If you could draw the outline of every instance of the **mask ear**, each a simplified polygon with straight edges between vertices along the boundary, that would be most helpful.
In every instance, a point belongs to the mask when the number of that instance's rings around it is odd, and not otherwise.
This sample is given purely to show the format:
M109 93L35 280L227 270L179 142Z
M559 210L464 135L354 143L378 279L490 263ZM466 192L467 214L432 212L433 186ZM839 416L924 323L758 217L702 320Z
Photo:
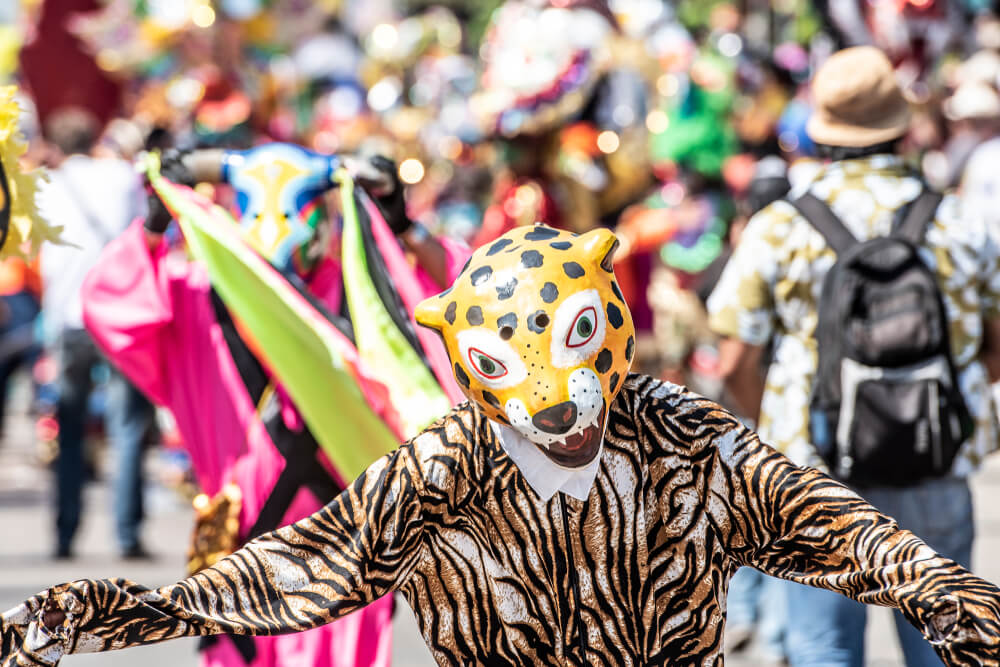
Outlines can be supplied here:
M449 302L446 296L447 292L427 298L419 303L415 310L415 318L417 323L425 327L441 332L445 325L445 311Z
M609 273L613 271L613 256L619 245L617 237L610 230L601 228L586 233L581 238L583 252L592 263L596 264Z

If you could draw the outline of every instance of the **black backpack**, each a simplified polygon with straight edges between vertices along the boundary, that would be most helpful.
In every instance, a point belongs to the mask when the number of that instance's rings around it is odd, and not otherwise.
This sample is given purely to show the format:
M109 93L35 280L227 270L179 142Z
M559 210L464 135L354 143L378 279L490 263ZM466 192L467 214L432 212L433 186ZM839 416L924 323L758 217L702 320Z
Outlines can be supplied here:
M925 190L911 205L899 211L891 235L859 242L823 202L809 194L790 202L825 239L838 257L824 279L819 304L816 336L819 360L810 403L810 437L835 477L854 486L910 486L924 479L947 475L962 443L971 435L974 425L959 388L949 345L949 322L935 275L919 257L918 248L942 198L940 194Z

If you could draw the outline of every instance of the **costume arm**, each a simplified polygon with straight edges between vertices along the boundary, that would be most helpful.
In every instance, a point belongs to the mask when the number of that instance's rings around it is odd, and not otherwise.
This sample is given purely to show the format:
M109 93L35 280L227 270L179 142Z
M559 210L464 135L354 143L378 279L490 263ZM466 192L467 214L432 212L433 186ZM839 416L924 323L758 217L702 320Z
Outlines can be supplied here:
M705 413L722 427L715 439L710 487L712 497L732 499L727 503L715 504L716 520L730 553L738 563L752 566L774 576L841 593L861 602L898 608L924 635L947 665L1000 665L1000 590L938 554L910 532L899 528L894 520L882 514L849 489L816 470L798 466L758 440L756 434L741 426L735 419L716 406Z
M52 588L0 617L0 666L11 667L26 665L54 665L66 653L112 650L186 636L221 634L270 635L307 630L332 621L358 609L402 584L421 554L422 531L434 509L424 510L438 500L426 494L414 443L409 443L375 463L339 497L310 517L260 537L213 566L174 585L152 590L125 580L82 580Z
M104 249L99 260L87 276L81 289L84 323L98 345L132 382L157 403L166 403L163 358L163 338L173 320L173 305L165 268L167 247L164 243L150 251L141 221L136 221Z

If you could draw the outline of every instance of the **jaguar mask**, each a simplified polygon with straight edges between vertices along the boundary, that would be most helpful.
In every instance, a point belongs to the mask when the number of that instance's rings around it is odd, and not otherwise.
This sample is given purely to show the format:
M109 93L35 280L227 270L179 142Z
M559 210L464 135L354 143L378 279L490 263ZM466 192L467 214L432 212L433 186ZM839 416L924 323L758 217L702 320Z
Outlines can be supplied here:
M634 324L615 279L611 263L618 241L613 233L603 228L579 235L537 225L519 228L478 249L450 289L421 303L415 312L418 323L436 330L443 336L460 388L492 420L510 426L541 449L555 463L566 468L581 468L592 462L601 450L608 408L629 370L634 354Z

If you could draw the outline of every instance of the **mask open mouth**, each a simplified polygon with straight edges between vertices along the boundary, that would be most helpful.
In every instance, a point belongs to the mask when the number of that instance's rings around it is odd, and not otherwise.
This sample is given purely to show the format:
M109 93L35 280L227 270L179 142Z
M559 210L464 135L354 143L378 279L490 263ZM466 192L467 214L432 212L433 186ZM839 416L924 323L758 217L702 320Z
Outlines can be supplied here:
M607 410L604 403L599 414L599 418L583 430L547 445L539 445L543 452L554 462L563 467L570 468L578 468L583 467L591 463L600 451L604 435Z

